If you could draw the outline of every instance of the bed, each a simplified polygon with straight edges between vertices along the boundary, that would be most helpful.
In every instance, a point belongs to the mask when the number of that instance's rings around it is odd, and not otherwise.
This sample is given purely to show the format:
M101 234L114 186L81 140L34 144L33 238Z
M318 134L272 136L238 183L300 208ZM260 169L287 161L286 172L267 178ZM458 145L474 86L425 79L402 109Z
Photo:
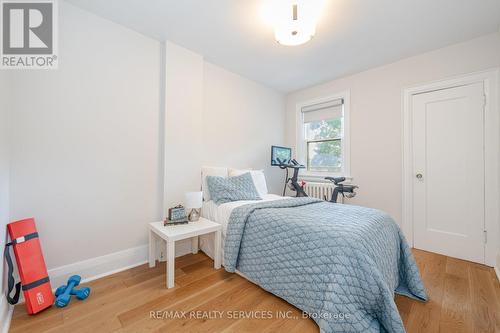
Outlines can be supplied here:
M394 300L394 292L425 302L427 296L412 254L400 229L388 215L378 210L351 205L335 204L311 198L288 198L260 192L261 200L238 200L217 205L213 200L205 200L201 215L222 225L223 265L227 271L237 273L297 307L316 321L322 332L404 332L404 327ZM199 246L208 256L213 256L212 243L202 238Z

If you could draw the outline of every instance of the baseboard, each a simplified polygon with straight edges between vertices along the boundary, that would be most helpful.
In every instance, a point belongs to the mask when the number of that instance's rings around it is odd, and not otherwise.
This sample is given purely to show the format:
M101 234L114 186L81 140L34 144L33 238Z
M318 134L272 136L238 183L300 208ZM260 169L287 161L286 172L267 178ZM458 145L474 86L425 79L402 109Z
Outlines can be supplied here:
M67 265L51 269L48 272L52 286L55 290L60 285L66 284L68 278L72 275L80 275L82 278L82 283L88 282L96 279L122 271L141 265L148 262L148 245L144 245L113 253L93 258ZM180 242L176 243L176 257L191 253L191 245L188 239L188 242Z
M5 297L1 297L0 300L0 333L8 333L10 326L11 319L13 311L13 306L12 306L7 302Z
M498 281L500 282L500 271L498 267L496 265L494 268L496 275Z
M61 285L66 283L68 278L72 275L80 275L82 278L82 282L86 282L136 266L140 265L146 262L148 253L148 247L145 245L133 248L117 252L66 265L51 269L48 272L51 282L52 287L56 288Z

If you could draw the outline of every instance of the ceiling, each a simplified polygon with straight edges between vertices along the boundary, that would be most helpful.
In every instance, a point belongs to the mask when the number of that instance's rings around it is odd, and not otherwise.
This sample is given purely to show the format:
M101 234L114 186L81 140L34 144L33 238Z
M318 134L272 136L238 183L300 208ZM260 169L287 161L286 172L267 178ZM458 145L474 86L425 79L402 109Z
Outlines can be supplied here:
M263 0L67 0L71 3L158 40L168 40L203 55L206 60L234 72L282 92L289 92L388 63L414 55L497 31L500 25L500 0L328 0L312 41L300 46L282 46L275 42L272 27L265 23L260 14Z

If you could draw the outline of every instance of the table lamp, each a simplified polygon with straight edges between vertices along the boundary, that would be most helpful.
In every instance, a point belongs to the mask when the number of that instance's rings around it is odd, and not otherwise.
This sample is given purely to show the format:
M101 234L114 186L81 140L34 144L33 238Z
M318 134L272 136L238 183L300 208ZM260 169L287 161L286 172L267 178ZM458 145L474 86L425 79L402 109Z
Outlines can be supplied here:
M191 222L198 221L200 217L200 210L202 206L202 193L201 191L199 192L189 192L185 193L185 206L187 209L191 209L191 210L188 215L188 220Z

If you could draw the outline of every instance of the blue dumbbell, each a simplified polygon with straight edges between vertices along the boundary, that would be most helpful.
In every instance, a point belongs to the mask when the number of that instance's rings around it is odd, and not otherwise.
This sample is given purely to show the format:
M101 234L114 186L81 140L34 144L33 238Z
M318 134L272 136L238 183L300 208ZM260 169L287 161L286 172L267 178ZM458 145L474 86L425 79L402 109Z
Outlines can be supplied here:
M59 287L56 291L56 297L55 305L58 307L64 307L68 305L71 299L71 291L72 291L74 287L78 286L81 280L81 276L75 275L69 278L67 286L63 286Z
M90 288L88 287L82 287L80 288L71 290L71 295L75 295L78 300L83 300L87 298L90 294Z
M62 294L63 294L67 287L66 285L61 285L63 286L58 287L55 292L55 296L57 297Z

